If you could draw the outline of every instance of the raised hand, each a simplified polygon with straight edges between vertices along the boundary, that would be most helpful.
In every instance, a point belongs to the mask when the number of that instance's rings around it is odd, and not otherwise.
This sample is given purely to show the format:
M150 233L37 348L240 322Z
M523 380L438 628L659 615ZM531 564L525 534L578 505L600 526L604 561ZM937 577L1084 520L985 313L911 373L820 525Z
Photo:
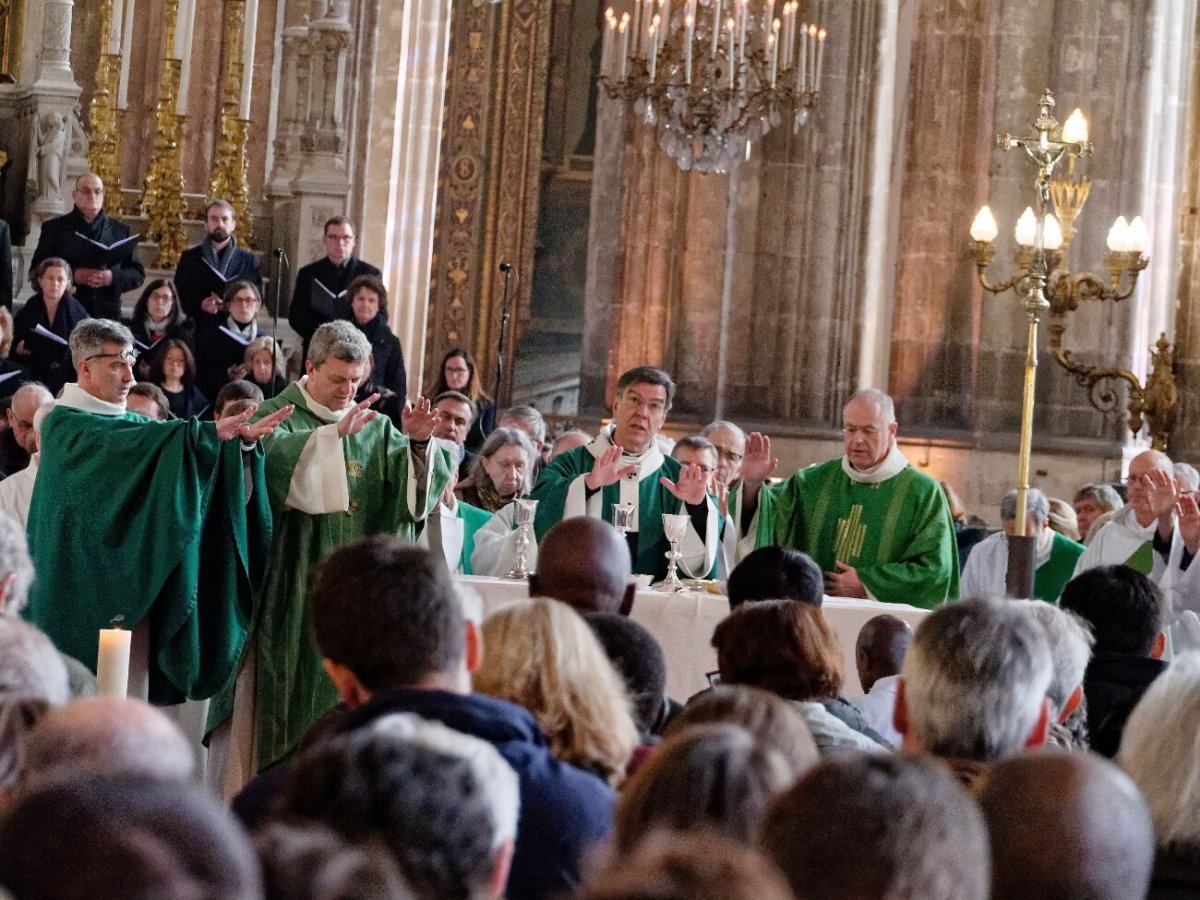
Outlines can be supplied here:
M757 432L753 432L747 436L746 452L743 461L741 475L743 482L756 484L765 481L772 473L778 465L778 459L771 457L770 437Z
M598 490L608 485L616 483L623 477L637 471L637 465L621 465L621 459L624 449L615 445L608 448L597 460L592 470L585 477L585 485L592 490Z
M713 477L709 486L711 492L715 497L720 514L724 517L728 515L728 495L729 491L728 487L722 479L718 477Z
M402 409L401 417L405 432L413 441L423 442L429 439L438 420L439 414L437 410L432 408L430 401L423 397L418 397L415 404L411 407L407 405ZM373 395L378 398L379 394Z
M1179 497L1179 492L1173 475L1158 469L1154 469L1142 476L1148 503L1156 518L1161 518L1170 514L1174 508Z
M824 573L825 591L829 596L860 598L866 599L867 595L866 589L858 575L856 569L839 561L836 565L836 571Z
M239 438L248 441L256 441L270 433L294 412L294 405L288 405L253 423L247 423L259 407L255 404L238 414L223 419L216 423L218 438L223 441Z
M676 498L688 504L697 505L703 503L707 493L707 475L700 465L683 465L677 482L672 482L664 476L660 478L660 483Z
M1182 494L1177 502L1176 506L1180 536L1184 542L1189 553L1195 555L1200 549L1200 509L1195 494Z
M346 412L346 413L338 423L337 429L340 437L348 437L359 433L370 422L376 418L377 412L368 408L378 399L378 394L372 394Z

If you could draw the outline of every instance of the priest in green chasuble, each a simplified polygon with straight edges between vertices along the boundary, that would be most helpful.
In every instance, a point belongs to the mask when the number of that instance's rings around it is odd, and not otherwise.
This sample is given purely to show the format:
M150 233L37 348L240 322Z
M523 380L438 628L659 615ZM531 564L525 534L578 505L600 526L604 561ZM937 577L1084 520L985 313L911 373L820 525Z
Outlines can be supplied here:
M844 456L801 470L777 486L763 483L778 463L771 456L769 438L755 432L749 436L742 468L743 496L742 521L756 537L757 546L787 545L808 553L824 570L826 595L866 598L930 608L959 596L959 572L953 524L948 504L938 482L911 466L895 444L897 427L892 399L881 391L870 389L857 392L843 409Z
M1084 552L1084 546L1053 531L1049 526L1049 502L1042 491L1032 487L1027 493L1027 511L1026 534L1036 536L1036 568L1033 593L1035 598L1054 603L1073 574L1077 560ZM964 597L1005 597L1008 559L1008 535L1014 533L1017 493L1014 489L1006 494L1001 505L1002 531L991 535L979 542L972 550L962 572L960 594Z
M311 639L308 602L315 567L335 548L381 532L415 541L417 525L433 510L450 477L448 454L429 443L437 414L423 398L401 416L407 435L369 409L377 395L353 404L371 352L369 341L350 322L336 321L319 326L310 342L305 376L259 407L260 416L286 406L295 406L295 413L265 443L266 485L275 522L269 567L257 602L257 618L240 675L210 714L210 725L222 723L235 705L232 741L240 757L226 774L225 779L241 777L274 763L292 751L310 724L339 701L336 689L323 668L321 655ZM239 732L239 718L256 722L252 736Z
M544 467L530 497L539 501L535 522L535 534L539 540L554 524L566 518L586 515L612 522L612 504L629 502L636 506L633 527L627 535L635 572L665 578L670 545L663 532L662 513L687 514L691 520L681 547L681 577L710 578L715 569L720 527L719 513L707 490L707 476L699 465L683 466L662 454L655 441L673 401L675 385L666 371L643 365L627 371L618 379L612 423L587 445L560 454ZM484 574L476 560L489 549L489 527L485 526L476 536L474 571ZM507 555L496 553L502 561Z
M133 679L148 677L136 690L163 704L210 697L227 681L240 654L252 613L252 592L262 571L270 536L270 517L260 490L247 504L243 465L248 456L251 484L263 484L262 452L253 444L286 419L291 411L285 404L248 426L252 408L217 425L192 419L160 422L126 412L125 401L134 377L133 337L123 324L104 319L87 319L73 330L69 343L78 383L69 383L43 423L40 467L31 502L30 547L38 571L26 615L51 636L58 648L95 669L99 631L120 615L123 627L134 631Z

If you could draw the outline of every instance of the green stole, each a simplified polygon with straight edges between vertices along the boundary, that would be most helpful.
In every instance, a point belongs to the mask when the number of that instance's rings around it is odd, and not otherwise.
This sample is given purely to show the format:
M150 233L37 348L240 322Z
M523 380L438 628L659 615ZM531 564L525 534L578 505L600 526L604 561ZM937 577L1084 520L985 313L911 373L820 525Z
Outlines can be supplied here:
M475 533L492 518L493 514L469 504L459 499L457 506L457 517L463 521L464 531L461 558L461 565L463 574L474 574L471 569L470 562L475 546Z
M1145 575L1149 576L1154 566L1154 559L1153 540L1143 542L1128 558L1123 564Z
M1072 578L1077 561L1086 548L1082 545L1056 532L1054 532L1050 554L1046 561L1036 570L1033 593L1035 598L1052 603L1056 602L1067 582Z

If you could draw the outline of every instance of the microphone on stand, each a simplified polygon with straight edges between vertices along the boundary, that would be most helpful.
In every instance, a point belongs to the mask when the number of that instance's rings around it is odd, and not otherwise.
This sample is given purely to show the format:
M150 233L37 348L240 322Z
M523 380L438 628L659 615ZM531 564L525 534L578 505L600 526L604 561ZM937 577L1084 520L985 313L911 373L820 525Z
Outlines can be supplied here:
M500 401L504 367L505 340L510 313L510 298L509 293L510 279L515 267L508 261L501 261L497 267L503 276L502 315L499 339L495 379L494 402L498 405Z

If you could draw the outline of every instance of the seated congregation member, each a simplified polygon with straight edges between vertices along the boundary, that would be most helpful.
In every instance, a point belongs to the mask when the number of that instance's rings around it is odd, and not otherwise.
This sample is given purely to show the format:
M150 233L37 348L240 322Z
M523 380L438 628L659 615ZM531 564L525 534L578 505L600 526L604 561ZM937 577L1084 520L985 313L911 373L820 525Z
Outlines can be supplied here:
M171 414L180 419L202 415L210 405L207 399L196 383L197 373L195 360L191 350L185 341L167 337L161 344L148 373L147 382L160 388L166 396Z
M1177 488L1180 493L1195 493L1200 487L1200 472L1193 466L1184 462L1175 462L1173 467Z
M621 855L630 853L644 837L659 829L681 832L712 832L748 844L752 842L771 799L791 786L803 772L794 768L784 756L735 724L704 724L688 727L667 739L623 788L616 809L612 850Z
M729 575L727 585L730 607L735 609L745 602L764 600L795 600L820 608L824 596L822 571L807 554L787 547L765 546L750 552L737 564Z
M1072 504L1077 518L1077 523L1082 543L1088 547L1098 531L1125 503L1117 492L1110 484L1088 484L1075 493Z
M262 895L258 868L247 838L227 811L192 786L150 777L122 773L102 775L77 775L51 782L23 794L0 822L0 887L21 900L124 900L136 897L179 898L192 897L219 897L228 900L256 900Z
M472 680L476 691L523 706L533 714L557 759L592 773L615 787L623 781L627 764L640 742L626 685L583 618L564 604L544 598L514 601L488 616L482 624L483 659Z
M518 405L503 411L498 418L497 427L517 428L526 434L534 448L536 459L533 476L535 480L551 449L546 441L547 429L545 418L536 408L528 405Z
M592 435L577 429L571 429L557 436L551 446L547 462L564 453L579 447L587 445L592 439Z
M1026 611L1001 600L967 599L941 607L921 621L905 659L895 710L895 729L904 736L904 749L911 753L922 752L942 758L965 783L971 783L988 763L1044 744L1052 717L1048 694L1053 672L1049 647L1043 630Z
M1053 531L1071 541L1081 544L1081 537L1078 527L1078 519L1073 507L1065 500L1058 498L1048 497L1049 508L1048 525Z
M671 407L676 387L667 372L650 366L640 366L623 373L617 381L612 423L588 445L559 455L544 468L530 497L539 501L534 529L539 542L556 522L582 514L612 522L612 506L617 503L636 503L636 524L627 537L634 560L634 571L663 579L668 571L666 555L670 547L663 530L662 514L685 514L689 519L681 548L680 572L683 577L706 578L714 571L720 530L718 510L707 492L707 476L699 466L682 466L660 452L655 441Z
M153 279L146 284L134 307L132 316L122 321L133 335L135 349L139 350L138 371L139 378L143 380L148 378L152 367L168 340L182 341L194 354L193 323L185 317L174 282L169 279Z
M37 382L31 382L20 386L12 396L12 400L6 413L8 427L0 438L0 478L6 478L23 469L29 464L31 455L37 451L37 441L33 424L35 414L42 405L53 402L53 394L43 385Z
M166 421L172 417L167 396L158 386L147 382L139 382L131 386L126 399L126 409L127 413L137 414L155 421Z
M386 288L378 275L364 274L354 278L346 288L352 321L365 335L372 347L372 366L368 383L373 388L372 393L381 393L381 399L395 398L401 406L405 401L407 390L406 373L402 349L398 338L388 327Z
M1157 847L1157 858L1150 898L1194 898L1200 891L1200 755L1197 751L1197 739L1200 734L1200 655L1189 653L1177 656L1166 671L1149 686L1126 723L1116 761L1135 782L1148 803Z
M1161 658L1165 649L1163 594L1150 578L1126 566L1115 565L1092 568L1075 577L1064 589L1060 606L1086 620L1096 641L1083 680L1083 692L1087 707L1089 745L1093 751L1111 758L1117 752L1126 720L1146 690L1169 666Z
M468 619L442 559L393 537L377 536L333 551L318 573L311 603L313 630L329 674L352 713L340 724L343 731L359 729L392 712L411 712L492 744L517 773L520 785L520 819L507 895L513 900L556 897L578 885L585 856L609 835L614 794L600 779L555 759L532 715L521 707L471 691L471 672L478 668L482 649L477 626Z
M25 374L25 368L11 358L13 339L13 316L11 310L5 306L0 306L0 396L11 394L22 381Z
M1002 760L983 773L975 792L987 824L992 864L992 900L1027 900L1031 898L1089 898L1093 900L1138 900L1145 897L1154 863L1154 831L1149 809L1137 786L1115 764L1088 753L1071 754L1048 751Z
M475 507L494 514L517 498L529 493L535 454L533 447L524 432L514 428L497 428L485 440L471 468L470 483L460 482L456 492L457 497Z
M931 608L959 595L959 574L955 533L946 498L937 481L910 465L896 444L897 426L892 399L882 391L870 389L857 392L843 408L844 456L800 470L778 486L763 485L778 463L771 456L769 437L751 434L742 468L744 499L743 519L753 513L749 528L757 533L757 545L779 544L808 552L824 571L826 595L867 598Z
M67 341L76 325L89 317L87 311L73 296L71 267L61 258L50 257L36 265L30 275L35 293L15 315L13 327L13 354L16 360L28 370L29 377L42 383L53 395L76 376Z
M213 199L205 206L205 236L199 243L183 250L174 277L184 311L197 327L218 324L226 312L228 287L239 281L248 282L260 291L262 284L259 261L255 254L239 246L235 235L236 219L232 206L224 199Z
M608 612L589 612L582 617L598 640L607 657L624 682L627 693L631 700L635 724L643 746L652 744L662 732L673 712L680 708L666 697L666 660L661 646L648 630L628 617Z
M742 605L716 627L712 641L717 653L718 667L722 684L756 686L773 692L795 703L823 754L847 748L877 753L888 749L883 738L869 727L858 711L841 696L843 681L843 654L837 638L819 609L792 601L763 601Z
M214 419L218 421L228 416L238 414L252 406L257 407L264 399L261 389L257 385L245 380L235 380L224 386L218 393L213 403ZM241 408L234 410L232 404L244 404Z
M20 788L24 773L28 736L38 721L51 707L42 699L23 697L0 697L0 816L11 803Z
M1053 605L1036 601L1013 601L1014 605L1025 610L1042 626L1050 648L1053 667L1053 674L1048 696L1051 701L1053 716L1048 738L1049 744L1070 750L1088 750L1087 706L1084 700L1083 680L1091 657L1094 640L1089 625L1078 615Z
M258 387L266 399L273 398L286 387L285 367L286 363L281 348L277 348L276 340L269 336L258 336L246 346L241 364L233 367L230 371L230 376L238 376L234 380L246 380Z
M249 281L234 281L225 290L221 316L207 318L198 325L196 335L197 371L197 384L206 397L214 398L224 384L241 377L247 348L258 336L257 315L261 305L261 297L257 287Z
M1049 501L1039 489L1031 488L1027 493L1027 507L1025 533L1036 538L1035 563L1036 569L1033 588L1033 597L1054 603L1074 572L1078 559L1084 552L1084 547L1058 534L1049 527ZM975 546L962 572L961 589L963 596L985 596L1000 597L1005 595L1008 558L1008 536L1014 533L1016 520L1017 491L1008 491L1001 504L1000 511L1003 530L988 537Z
M35 626L15 616L0 616L0 698L27 697L40 699L52 706L64 705L70 698L67 668L50 638Z
M476 454L495 426L495 403L484 389L482 379L477 370L473 355L465 348L453 347L446 352L437 371L438 377L426 395L437 397L448 392L456 392L465 396L472 405L472 420L463 439L459 441L469 454Z
M864 695L853 702L862 713L867 723L893 747L901 747L902 737L894 728L895 703L904 659L912 640L912 628L898 617L884 614L871 618L861 628L856 639L855 658L858 676Z
M968 792L933 761L901 755L848 754L824 761L770 805L761 830L760 845L785 875L796 897L829 900L984 900L989 897L987 829ZM1029 898L1080 895L1028 894Z
M280 822L269 825L253 835L253 843L262 872L265 900L414 900L417 896L406 882L388 853L377 845L361 847L353 845L325 826L313 824L285 824Z
M530 597L547 597L563 602L582 613L601 612L628 615L633 605L636 587L632 579L628 546L613 527L602 521L588 517L567 518L552 527L541 541L535 572L529 576Z
M478 412L475 404L464 394L454 391L447 391L433 397L432 405L439 413L433 437L452 443L456 449L452 457L461 481L469 477L475 454L466 450L464 443Z

